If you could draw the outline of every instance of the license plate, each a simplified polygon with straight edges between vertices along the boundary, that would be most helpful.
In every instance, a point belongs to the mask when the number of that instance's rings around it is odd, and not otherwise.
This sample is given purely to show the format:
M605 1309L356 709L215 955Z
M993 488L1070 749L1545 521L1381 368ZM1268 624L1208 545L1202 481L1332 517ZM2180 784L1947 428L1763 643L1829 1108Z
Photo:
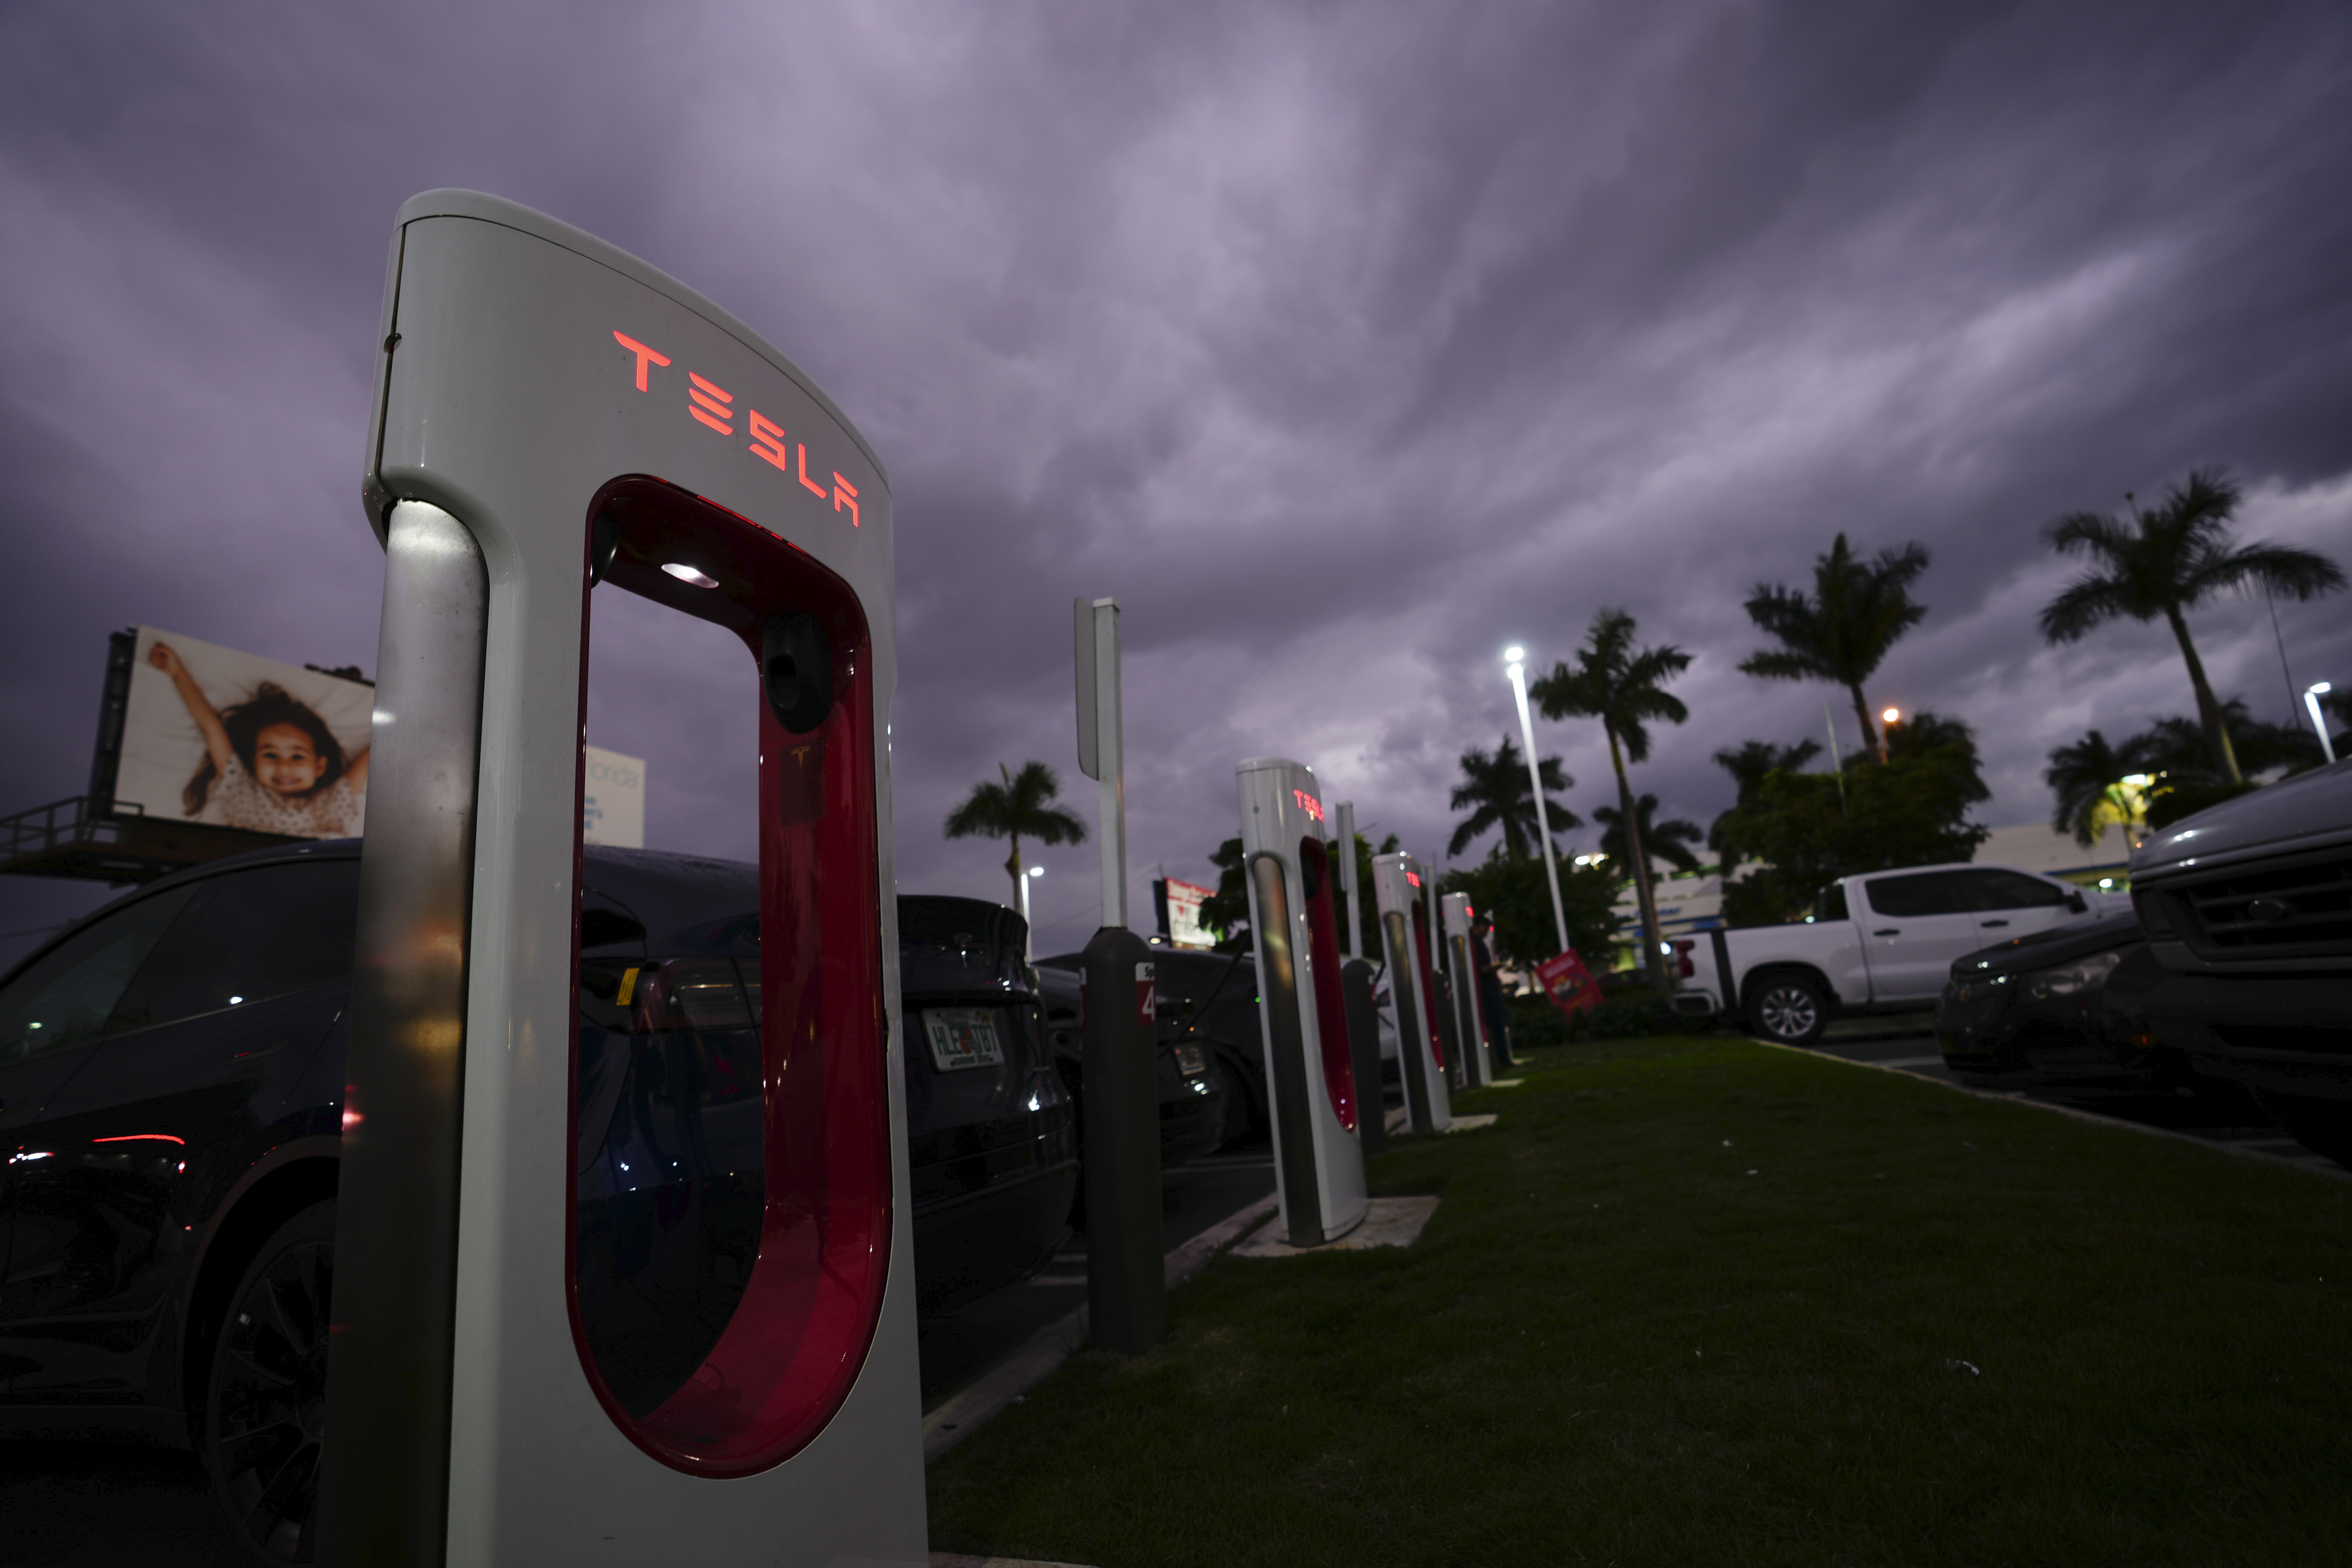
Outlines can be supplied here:
M1178 1044L1174 1047L1177 1061L1182 1073L1188 1077L1201 1077L1206 1072L1205 1052L1201 1046L1194 1044Z
M935 1068L943 1072L1003 1064L1003 1057L991 1010L980 1008L926 1009L923 1014L925 1030Z

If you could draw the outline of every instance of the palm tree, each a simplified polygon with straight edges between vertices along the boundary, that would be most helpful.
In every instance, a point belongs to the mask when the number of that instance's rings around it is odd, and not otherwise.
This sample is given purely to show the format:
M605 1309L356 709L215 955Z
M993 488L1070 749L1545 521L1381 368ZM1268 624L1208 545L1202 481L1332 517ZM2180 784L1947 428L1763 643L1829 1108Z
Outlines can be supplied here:
M1453 790L1449 808L1472 814L1457 824L1447 848L1448 858L1458 858L1469 843L1491 828L1500 826L1505 855L1514 859L1526 858L1536 847L1536 816L1528 768L1515 742L1507 735L1492 753L1474 749L1459 758L1465 781ZM1558 758L1547 756L1538 763L1547 820L1552 832L1566 832L1580 826L1581 820L1550 795L1574 787L1575 780L1565 773Z
M1671 988L1654 935L1659 929L1649 868L1627 772L1627 762L1645 762L1649 748L1648 723L1660 720L1679 724L1687 719L1686 706L1664 689L1664 682L1687 667L1691 657L1674 646L1634 649L1635 620L1622 608L1604 607L1597 613L1572 666L1564 661L1532 684L1529 693L1549 721L1573 717L1598 718L1603 724L1619 789L1621 819L1631 823L1628 860L1636 884L1647 942L1646 963L1654 984L1662 993Z
M948 816L942 830L949 838L973 837L1002 837L1011 840L1005 868L1013 884L1013 907L1020 908L1019 888L1022 872L1021 839L1025 836L1046 845L1080 844L1087 838L1087 826L1080 818L1057 805L1058 778L1043 761L1030 760L1016 773L999 764L1001 781L979 783L966 800Z
M1639 796L1634 806L1637 834L1650 858L1664 860L1685 873L1698 870L1701 863L1689 847L1700 844L1706 836L1697 825L1684 819L1655 820L1658 798L1646 793ZM1599 845L1603 855L1622 865L1630 863L1620 810L1605 805L1594 808L1594 820L1604 827Z
M1209 858L1219 873L1217 890L1201 903L1200 917L1202 924L1224 936L1249 922L1249 910L1244 868L1244 847L1239 836L1223 840Z
M2272 594L2304 600L2347 587L2345 574L2333 561L2312 551L2260 542L2231 546L2227 537L2242 498L2239 487L2223 468L2197 469L2168 490L2160 505L2143 511L2128 493L2125 518L2087 511L2073 512L2048 524L2045 537L2058 553L2087 559L2094 568L2067 586L2042 611L2041 628L2051 644L2072 643L2110 619L2164 620L2171 629L2189 672L2206 742L2216 771L2231 785L2244 783L2221 706L2211 689L2186 623L2186 614L2226 588L2260 584Z
M2252 717L2242 697L2233 697L2220 703L2225 735L2243 771L2259 773L2280 765L2296 772L2319 763L2324 758L2314 734L2305 725L2271 723ZM2132 770L2219 780L2221 776L2211 767L2211 753L2202 727L2195 719L2173 714L2153 721L2147 730L2118 748L2138 764Z
M1767 780L1775 773L1796 773L1821 752L1821 742L1807 739L1791 747L1779 747L1768 742L1750 740L1736 749L1717 750L1713 760L1733 777L1737 792L1733 809L1717 816L1707 834L1706 846L1717 854L1720 877L1727 886L1744 859L1744 854L1727 825L1733 812L1754 804Z
M1927 612L1909 597L1910 587L1930 563L1929 552L1916 542L1864 561L1853 553L1844 532L1838 533L1829 552L1815 559L1813 595L1776 584L1759 584L1745 606L1752 621L1781 646L1753 654L1738 667L1744 673L1771 679L1823 680L1845 687L1866 745L1886 754L1862 689L1892 647Z
M2051 751L2044 778L2054 795L2053 831L2070 832L2084 848L2093 846L2110 821L2128 827L2145 816L2145 789L2122 782L2127 777L2147 773L2147 737L2136 737L2114 748L2095 728L2075 742Z

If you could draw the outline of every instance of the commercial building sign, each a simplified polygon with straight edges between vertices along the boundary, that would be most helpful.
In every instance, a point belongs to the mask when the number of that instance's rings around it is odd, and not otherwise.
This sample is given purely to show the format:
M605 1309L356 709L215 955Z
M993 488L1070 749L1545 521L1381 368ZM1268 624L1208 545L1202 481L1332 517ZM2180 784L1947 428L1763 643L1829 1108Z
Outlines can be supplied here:
M1206 950L1213 947L1216 935L1201 922L1201 905L1214 893L1213 889L1171 879L1160 879L1153 883L1160 930L1173 946Z

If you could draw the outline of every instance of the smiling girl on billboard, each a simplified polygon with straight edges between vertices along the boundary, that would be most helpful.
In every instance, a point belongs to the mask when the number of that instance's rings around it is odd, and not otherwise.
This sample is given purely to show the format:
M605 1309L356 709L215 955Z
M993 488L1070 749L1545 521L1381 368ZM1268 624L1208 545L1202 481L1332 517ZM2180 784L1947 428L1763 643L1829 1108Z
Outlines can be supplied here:
M204 813L217 784L219 811L226 826L254 831L316 838L356 834L364 814L361 798L368 766L367 746L348 761L329 727L310 708L272 682L262 682L249 700L216 712L173 648L159 640L149 648L148 662L167 675L205 741L206 755L182 791L186 816L194 818Z

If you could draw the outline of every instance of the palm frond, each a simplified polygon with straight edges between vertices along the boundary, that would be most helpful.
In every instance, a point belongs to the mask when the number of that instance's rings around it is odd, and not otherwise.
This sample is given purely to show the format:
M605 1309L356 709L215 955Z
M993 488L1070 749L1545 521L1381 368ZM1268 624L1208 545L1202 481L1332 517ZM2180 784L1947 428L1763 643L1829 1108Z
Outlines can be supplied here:
M2043 608L2039 617L2042 633L2053 645L2074 642L2106 621L2129 616L2115 577L2087 574L2074 581Z

